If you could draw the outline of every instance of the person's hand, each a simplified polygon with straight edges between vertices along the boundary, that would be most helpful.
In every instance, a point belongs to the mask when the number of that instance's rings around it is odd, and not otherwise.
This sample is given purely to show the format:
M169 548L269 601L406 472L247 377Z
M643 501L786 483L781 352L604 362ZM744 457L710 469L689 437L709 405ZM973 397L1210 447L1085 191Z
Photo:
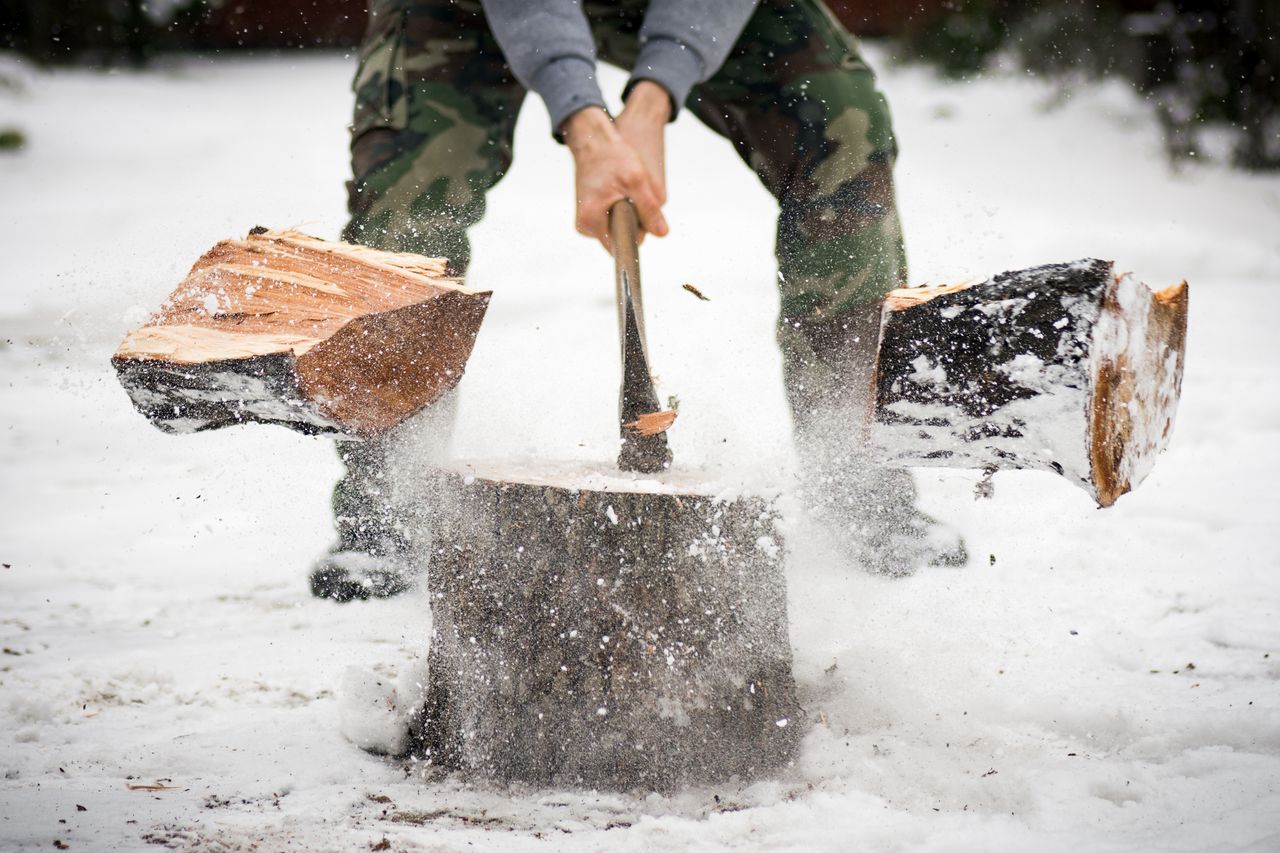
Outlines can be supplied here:
M671 97L661 85L648 80L640 80L629 91L623 110L614 121L620 135L638 153L656 184L660 203L666 203L664 141L665 128L670 118Z
M664 199L659 182L655 180L641 155L623 137L606 112L596 106L574 112L562 125L563 136L574 157L577 202L576 229L583 234L597 239L612 253L608 232L608 211L615 202L629 198L635 205L642 231L665 237L669 229L661 211Z

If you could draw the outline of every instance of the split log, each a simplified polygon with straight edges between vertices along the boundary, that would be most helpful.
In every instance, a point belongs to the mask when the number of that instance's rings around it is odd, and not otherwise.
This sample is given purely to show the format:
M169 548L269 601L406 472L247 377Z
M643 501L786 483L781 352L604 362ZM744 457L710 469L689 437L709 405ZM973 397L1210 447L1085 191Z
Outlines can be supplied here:
M379 435L436 400L460 381L491 294L467 289L446 273L446 261L317 239L299 233L255 228L244 240L222 240L197 261L185 279L144 326L128 334L111 361L134 404L154 425L168 432L192 432L248 422L278 423L306 433L340 432L364 436Z
M436 764L503 781L613 788L668 788L682 783L756 777L789 762L803 727L792 676L781 546L771 499L757 496L709 497L686 476L666 474L662 482L561 470L539 463L536 474L504 467L462 466L440 473L431 518L427 580L433 621L426 702L414 727L415 754Z
M987 469L1022 468L1054 471L1085 490L1104 508L1141 483L1170 438L1184 366L1188 289L1184 282L1155 293L1106 261L1086 260L1001 274L981 284L894 290L884 300L870 433L872 444L893 464Z

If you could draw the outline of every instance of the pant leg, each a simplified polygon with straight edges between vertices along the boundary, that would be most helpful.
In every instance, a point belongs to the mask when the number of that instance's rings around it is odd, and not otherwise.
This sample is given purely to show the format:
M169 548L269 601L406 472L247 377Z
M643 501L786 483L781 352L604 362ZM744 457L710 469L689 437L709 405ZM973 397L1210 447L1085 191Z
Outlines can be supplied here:
M509 70L477 2L438 0L374 0L353 89L356 94L351 146L353 178L348 185L350 220L343 234L346 239L379 248L447 257L458 274L465 272L471 251L465 231L483 217L486 193L508 172L512 159L512 142L516 120L525 92Z
M406 540L397 526L392 508L391 484L386 471L387 448L382 440L339 440L335 445L345 473L335 486L332 497L332 508L339 541L333 550L343 552L359 552L381 558L395 557L407 551Z
M712 78L692 91L687 105L702 121L728 139L780 204L776 247L781 295L778 337L784 360L784 377L802 463L802 491L811 510L865 568L894 573L908 572L921 558L912 542L928 520L915 509L916 487L909 472L881 467L868 456L863 435L878 343L880 301L885 293L906 283L906 258L891 173L898 152L887 104L855 40L818 0L762 0L723 68Z
M865 333L867 308L906 279L906 260L891 174L897 151L886 99L876 88L874 74L862 58L856 41L817 0L762 0L721 71L691 92L687 107L713 129L729 139L780 204L776 246L782 302L777 335L782 348L788 396L801 431L813 412L835 400L849 405L868 383L874 344Z
M348 185L350 219L342 235L346 240L378 248L448 258L455 274L464 275L471 255L466 231L483 217L486 193L505 175L511 165L514 128L525 91L511 75L478 2L438 0L373 0L353 86L355 96L351 148L353 178ZM376 440L339 442L339 454L347 470L334 491L333 506L340 539L337 548L390 557L405 547L392 511L388 465L398 438ZM444 434L451 429L450 417L433 417L431 427ZM432 410L450 408L449 401L437 404Z

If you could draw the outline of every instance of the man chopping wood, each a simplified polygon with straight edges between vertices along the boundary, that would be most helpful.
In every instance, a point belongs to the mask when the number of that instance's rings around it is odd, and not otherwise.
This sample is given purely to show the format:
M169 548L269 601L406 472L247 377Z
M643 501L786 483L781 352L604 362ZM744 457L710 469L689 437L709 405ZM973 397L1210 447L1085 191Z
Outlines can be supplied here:
M923 564L964 563L963 543L914 507L916 489L908 472L880 468L868 460L855 437L875 355L880 299L906 281L906 263L891 174L897 150L887 105L856 42L819 0L373 0L357 73L347 240L383 249L446 257L460 276L471 258L467 230L482 218L486 195L510 168L517 115L529 89L539 95L550 114L552 127L575 161L578 231L607 245L607 211L618 199L632 199L644 233L665 237L664 127L685 109L726 138L779 202L776 245L781 299L778 335L808 504L848 549L850 560L874 571L903 575ZM376 441L338 443L347 471L333 498L340 540L312 571L313 593L338 600L390 595L405 589L414 572L387 498L385 444ZM631 71L620 114L609 115L596 80L597 57Z

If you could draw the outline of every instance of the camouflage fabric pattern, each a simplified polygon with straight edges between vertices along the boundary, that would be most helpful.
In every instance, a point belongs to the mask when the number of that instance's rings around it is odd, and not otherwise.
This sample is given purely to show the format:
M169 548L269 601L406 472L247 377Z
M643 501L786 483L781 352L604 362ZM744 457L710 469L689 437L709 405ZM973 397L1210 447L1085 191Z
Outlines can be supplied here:
M814 420L813 411L849 405L875 352L858 319L887 291L905 283L906 262L891 175L897 150L886 102L854 39L817 0L763 0L719 73L693 89L684 107L730 142L780 204L776 243L781 294L778 339L782 349L788 394L800 433ZM374 0L356 77L347 240L380 248L448 257L456 273L464 274L471 255L466 231L483 216L486 194L510 169L515 122L526 92L510 73L477 0ZM636 57L646 0L585 0L584 5L602 60L630 69ZM394 533L361 512L360 468L377 469L375 452L351 454L351 481L335 495L335 509L349 530L391 539Z
M449 258L455 272L464 273L471 254L465 231L484 215L485 195L511 167L514 126L525 92L509 72L477 2L405 2L401 0L374 0L354 84L355 100L351 145L354 179L348 184L350 220L343 239L385 249Z
M905 254L893 195L892 166L897 151L887 106L852 36L815 0L763 0L719 73L693 90L685 107L730 141L780 203L777 244L781 283L784 349L797 331L820 350L830 345L841 313L875 300L905 280ZM457 271L464 272L471 253L465 231L484 214L485 195L510 169L515 121L526 91L512 78L476 0L448 3L429 0L375 0L356 78L348 239L382 248L449 257ZM645 0L584 3L602 59L628 69L636 57Z
M857 316L906 279L906 260L891 171L898 152L887 104L854 39L819 2L809 1L763 0L720 72L693 90L686 106L711 128L726 137L779 203L776 248L781 296L778 336L783 355L788 395L799 429L816 404L836 405L862 378L847 371L853 355L858 369L874 356L858 333Z

